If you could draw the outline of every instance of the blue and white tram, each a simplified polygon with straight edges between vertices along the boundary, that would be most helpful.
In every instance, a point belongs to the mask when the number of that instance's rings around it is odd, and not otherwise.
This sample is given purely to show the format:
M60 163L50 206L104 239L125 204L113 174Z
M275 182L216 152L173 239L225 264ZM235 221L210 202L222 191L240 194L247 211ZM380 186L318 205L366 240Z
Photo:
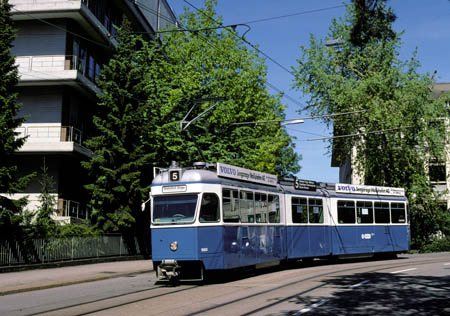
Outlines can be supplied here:
M322 257L326 256L349 257L381 255L389 256L410 250L410 229L408 219L408 202L405 196L404 189L385 187L342 184L319 184L309 181L296 181L293 185L284 187L286 203L287 231L287 259Z
M182 168L174 163L167 169L160 169L151 186L152 258L159 280L201 280L206 270L224 270L245 267L263 267L278 264L282 261L320 257L403 252L409 250L409 226L407 220L407 202L402 189L360 186L318 184L310 181L278 181L276 176L220 163L214 164L197 163L191 168Z

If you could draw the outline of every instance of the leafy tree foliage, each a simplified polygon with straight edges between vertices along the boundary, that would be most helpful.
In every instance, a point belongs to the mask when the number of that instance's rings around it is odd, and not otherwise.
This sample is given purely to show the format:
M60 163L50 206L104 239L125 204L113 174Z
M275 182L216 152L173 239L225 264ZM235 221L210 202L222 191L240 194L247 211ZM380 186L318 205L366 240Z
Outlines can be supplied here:
M284 118L284 107L280 102L280 97L270 96L265 86L266 68L254 51L247 50L231 31L202 30L198 32L178 32L166 33L161 41L145 42L140 35L134 35L127 21L119 30L117 51L103 71L98 85L102 90L94 119L95 135L85 144L94 152L94 158L84 164L93 179L86 187L91 197L92 218L96 229L102 232L120 232L125 234L139 232L144 244L148 244L149 221L147 212L141 212L140 204L147 198L152 177L152 166L168 166L173 159L184 165L204 159L210 162L222 161L263 171L284 174L297 172L299 156L294 152L291 137L278 125L229 126L234 122L280 119ZM217 24L203 14L187 12L181 21L190 29L205 29ZM182 133L180 123L191 107L196 104L188 119L194 118L214 104L213 100L218 97L227 99L216 104L213 110L191 125L187 133ZM216 1L207 1L205 13L214 17L213 5Z
M259 58L256 51L247 49L237 33L232 29L217 29L221 24L221 18L216 16L214 9L215 0L207 0L201 12L186 11L180 18L181 25L184 29L193 31L164 33L164 49L173 67L168 102L161 105L161 115L165 117L157 127L159 147L158 160L164 165L168 165L172 159L186 164L203 159L193 141L197 142L205 159L209 162L221 161L262 171L280 174L297 173L300 168L298 162L300 158L294 151L294 144L288 134L277 124L260 124L237 126L230 125L237 122L283 119L285 106L280 103L280 96L271 96L266 89L266 78L267 70L263 59ZM225 98L226 101L216 102L215 108L190 126L189 131L191 137L180 138L180 122L195 101L218 97ZM213 105L213 102L200 102L196 106L188 118L192 119Z
M163 56L155 43L144 42L141 37L132 34L130 23L125 20L118 34L119 46L114 56L103 69L99 84L102 91L95 112L94 122L96 135L85 143L94 153L94 159L83 163L92 177L92 182L86 186L91 197L90 204L95 228L102 232L120 232L126 236L135 234L136 227L144 226L149 231L147 213L141 212L141 204L148 195L152 167L151 163L156 157L155 145L158 141L154 136L155 120L160 114L154 102L166 88L160 85L166 81L162 77L166 76Z
M402 33L395 33L392 28L392 23L395 19L393 12L385 5L384 1L354 0L347 8L347 17L332 21L327 39L339 39L344 43L336 47L326 47L326 42L311 35L310 46L301 48L302 55L295 70L297 77L294 85L310 96L308 106L312 113L320 115L359 111L358 113L331 120L325 119L326 124L333 125L335 138L330 141L333 158L342 163L347 159L351 159L355 174L360 176L365 184L405 187L411 204L413 241L418 247L436 230L446 228L439 222L441 218L437 202L438 198L430 183L426 166L430 159L443 160L446 155L445 147L447 136L447 129L442 118L446 116L446 104L449 95L434 100L431 93L434 78L429 74L419 74L417 69L420 65L415 54L408 61L403 61L398 58L398 51L401 45L400 37ZM427 227L420 227L423 223Z

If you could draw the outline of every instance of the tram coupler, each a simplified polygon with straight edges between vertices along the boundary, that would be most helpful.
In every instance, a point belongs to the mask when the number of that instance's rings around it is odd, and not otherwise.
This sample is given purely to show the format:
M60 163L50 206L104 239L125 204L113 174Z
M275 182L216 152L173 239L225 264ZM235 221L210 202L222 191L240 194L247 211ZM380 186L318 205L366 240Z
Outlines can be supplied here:
M180 274L180 268L181 268L178 264L176 260L172 259L168 260L162 260L162 262L158 265L157 270L157 277L159 281L173 281L177 280Z

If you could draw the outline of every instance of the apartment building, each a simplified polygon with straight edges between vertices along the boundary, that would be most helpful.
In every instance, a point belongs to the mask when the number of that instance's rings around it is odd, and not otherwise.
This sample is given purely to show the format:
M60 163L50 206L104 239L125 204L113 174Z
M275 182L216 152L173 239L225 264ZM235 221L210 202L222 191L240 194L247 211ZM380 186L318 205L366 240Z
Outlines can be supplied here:
M117 44L115 26L119 26L124 15L129 19L136 32L142 32L149 40L153 40L156 31L167 26L176 24L176 18L166 0L9 0L13 7L12 12L18 33L11 53L16 56L19 72L19 101L22 105L19 115L26 117L26 121L18 130L21 136L27 136L26 142L17 155L18 162L24 173L40 171L44 158L49 174L55 182L54 192L57 199L58 210L55 219L66 222L74 221L88 217L86 194L82 187L86 182L86 171L81 167L80 162L92 158L92 153L84 147L84 141L89 138L92 124L92 107L97 101L97 95L100 91L96 83L103 66L112 55ZM13 197L27 195L30 203L28 209L36 209L39 205L39 198L41 191L38 177L31 182L26 191Z
M450 149L447 152L447 159L444 161L437 161L435 160L423 161L428 171L429 178L434 187L437 192L441 193L443 206L450 210ZM356 148L353 148L352 152L344 159L337 159L338 155L334 152L332 152L331 166L339 168L339 183L360 184L364 184L364 177L358 174L354 170L354 163L352 160L356 155ZM450 83L436 83L432 88L433 97L437 98L442 94L450 91ZM338 141L332 150L338 150L335 148L339 148L339 144Z

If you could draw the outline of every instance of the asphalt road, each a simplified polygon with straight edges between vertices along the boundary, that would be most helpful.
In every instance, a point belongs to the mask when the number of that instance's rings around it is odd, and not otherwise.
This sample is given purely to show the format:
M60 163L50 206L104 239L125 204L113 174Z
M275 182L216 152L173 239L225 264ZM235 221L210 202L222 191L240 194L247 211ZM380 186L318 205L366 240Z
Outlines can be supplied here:
M219 274L217 278L205 284L182 284L175 286L156 284L155 273L138 273L115 278L48 289L8 295L0 297L0 315L127 315L278 315L426 315L450 315L450 254L405 255L396 260L374 261L369 260L351 261L343 261L336 263L317 261L308 266L300 265L288 268L236 274L228 272Z

